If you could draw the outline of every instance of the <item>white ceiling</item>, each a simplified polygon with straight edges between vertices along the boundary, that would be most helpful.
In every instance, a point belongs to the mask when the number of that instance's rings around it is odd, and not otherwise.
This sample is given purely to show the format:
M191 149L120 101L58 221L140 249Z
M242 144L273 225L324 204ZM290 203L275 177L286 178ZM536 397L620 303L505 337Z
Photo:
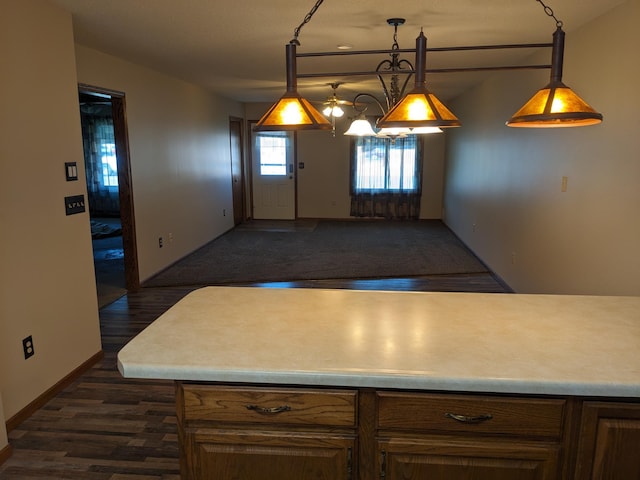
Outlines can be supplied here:
M315 5L315 0L49 0L73 14L75 39L79 43L203 86L229 98L247 102L276 100L285 91L285 45L293 38L295 29ZM422 28L428 40L427 48L473 45L551 42L556 25L538 0L324 0L311 19L300 31L298 53L336 51L338 45L351 45L354 50L390 49L393 41L393 28L385 21L392 17L405 17L406 23L398 29L399 48L415 48L415 39ZM486 52L430 52L427 56L427 68L459 67L513 64L532 53L531 49ZM564 24L567 45L571 42L570 32L626 0L544 0ZM339 96L350 99L358 92L377 87L375 80L364 77L329 77L298 80L299 91L310 99L323 101L331 92L330 82L346 82L337 89ZM338 59L333 58L298 59L298 72L371 70L388 55L378 56L351 56ZM428 87L446 101L477 81L480 75L476 73L427 74ZM407 59L414 63L414 57L408 54Z

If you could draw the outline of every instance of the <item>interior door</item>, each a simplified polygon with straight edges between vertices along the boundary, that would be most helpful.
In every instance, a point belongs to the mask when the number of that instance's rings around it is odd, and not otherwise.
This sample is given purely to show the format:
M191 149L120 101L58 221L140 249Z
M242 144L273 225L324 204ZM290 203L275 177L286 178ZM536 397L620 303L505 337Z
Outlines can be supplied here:
M252 132L252 160L253 219L274 219L291 220L295 219L296 213L295 193L296 188L294 162L295 142L295 136L293 132Z

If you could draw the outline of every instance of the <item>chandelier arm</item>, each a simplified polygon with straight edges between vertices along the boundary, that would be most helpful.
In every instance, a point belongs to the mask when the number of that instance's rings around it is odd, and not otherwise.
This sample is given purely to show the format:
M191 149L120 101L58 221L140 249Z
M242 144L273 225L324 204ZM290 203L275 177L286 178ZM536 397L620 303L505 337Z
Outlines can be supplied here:
M413 71L414 70L414 66L413 65L409 60L405 59L401 59L398 63L398 66L400 66L403 64L407 64L410 68L409 70ZM407 70L400 70L403 71L409 71Z
M378 64L375 71L377 72L380 71L385 65L389 66L386 68L388 69L392 68L393 64L390 60L386 59L385 59Z
M383 94L387 105L387 109L391 108L391 103L390 99L391 97L387 86L382 75L378 73L377 75L376 75L381 85L383 90ZM380 72L383 68L388 71L393 71L393 63L390 59L385 59L378 64L376 68L376 72Z
M391 108L392 104L391 100L390 99L391 97L387 87L386 83L381 75L378 74L377 77L382 87L383 93L387 106L387 110Z
M383 114L387 113L386 112L383 106L379 100L374 96L370 94L366 93L358 93L354 98L353 103L353 107L357 112L362 114L363 113L367 110L367 106L365 105L361 110L357 107L358 103L357 102L360 97L368 97L373 100L375 101L375 102L378 106Z

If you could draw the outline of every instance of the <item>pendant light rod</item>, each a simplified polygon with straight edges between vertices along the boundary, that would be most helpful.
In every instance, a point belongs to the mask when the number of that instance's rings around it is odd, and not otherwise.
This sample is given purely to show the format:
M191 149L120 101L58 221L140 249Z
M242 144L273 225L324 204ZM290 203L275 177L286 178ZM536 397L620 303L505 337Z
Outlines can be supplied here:
M564 46L565 33L560 25L559 25L553 35L552 57L551 64L552 62L551 71L551 81L562 81L563 68Z
M295 42L292 41L286 45L286 88L288 92L297 91L297 67L296 46Z
M553 59L551 64L511 65L475 67L464 67L427 69L425 73L449 73L495 71L537 69L551 69L553 64ZM449 47L425 48L425 52L442 52L511 49L555 48L553 43L504 44L496 45L467 46ZM296 58L307 58L337 56L354 55L392 54L403 53L416 53L416 49L380 49L374 50L323 52L295 53ZM383 74L394 74L391 71L387 72L378 70L367 70L369 71L297 73L297 78L316 78L331 77L364 76ZM402 73L414 74L417 70L405 69Z
M425 75L426 67L427 41L421 28L420 35L416 39L415 69L416 70L415 77L415 86L425 86L426 82L426 73Z
M487 71L523 70L535 69L548 70L552 68L552 64L537 64L533 65L522 65L500 66L472 67L449 68L435 69L427 69L426 74L445 73L474 72ZM345 76L367 76L383 74L384 75L390 75L394 72L378 71L373 70L369 71L339 72L305 73L297 74L297 79L308 78L338 77ZM415 70L407 69L401 73L411 74L416 72Z
M550 42L544 43L512 44L480 45L481 46L464 46L427 48L427 52L444 52L461 51L484 50L509 49L549 48L554 45ZM338 56L377 54L408 53L415 53L415 49L377 49L375 50L341 51L309 52L296 54L298 58L309 57Z

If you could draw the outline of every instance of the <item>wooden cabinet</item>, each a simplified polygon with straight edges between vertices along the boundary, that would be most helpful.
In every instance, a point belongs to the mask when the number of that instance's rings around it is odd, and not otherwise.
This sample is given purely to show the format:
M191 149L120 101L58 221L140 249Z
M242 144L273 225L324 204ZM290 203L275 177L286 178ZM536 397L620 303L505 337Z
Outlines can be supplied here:
M177 382L177 409L182 478L186 480L423 480L640 480L640 403L585 401L579 398L415 392L393 390L286 387L258 385L230 385Z
M586 401L583 405L576 470L576 480L640 480L640 404L609 402Z
M356 406L357 392L352 390L326 390L255 387L250 388L177 383L179 432L181 451L181 474L183 479L212 480L236 479L249 480L273 480L313 478L321 480L354 479L356 442Z
M378 392L377 454L380 477L389 480L427 479L432 480L458 479L489 480L513 479L532 480L547 480L559 478L561 447L564 419L565 401L552 399L521 399L502 397Z

